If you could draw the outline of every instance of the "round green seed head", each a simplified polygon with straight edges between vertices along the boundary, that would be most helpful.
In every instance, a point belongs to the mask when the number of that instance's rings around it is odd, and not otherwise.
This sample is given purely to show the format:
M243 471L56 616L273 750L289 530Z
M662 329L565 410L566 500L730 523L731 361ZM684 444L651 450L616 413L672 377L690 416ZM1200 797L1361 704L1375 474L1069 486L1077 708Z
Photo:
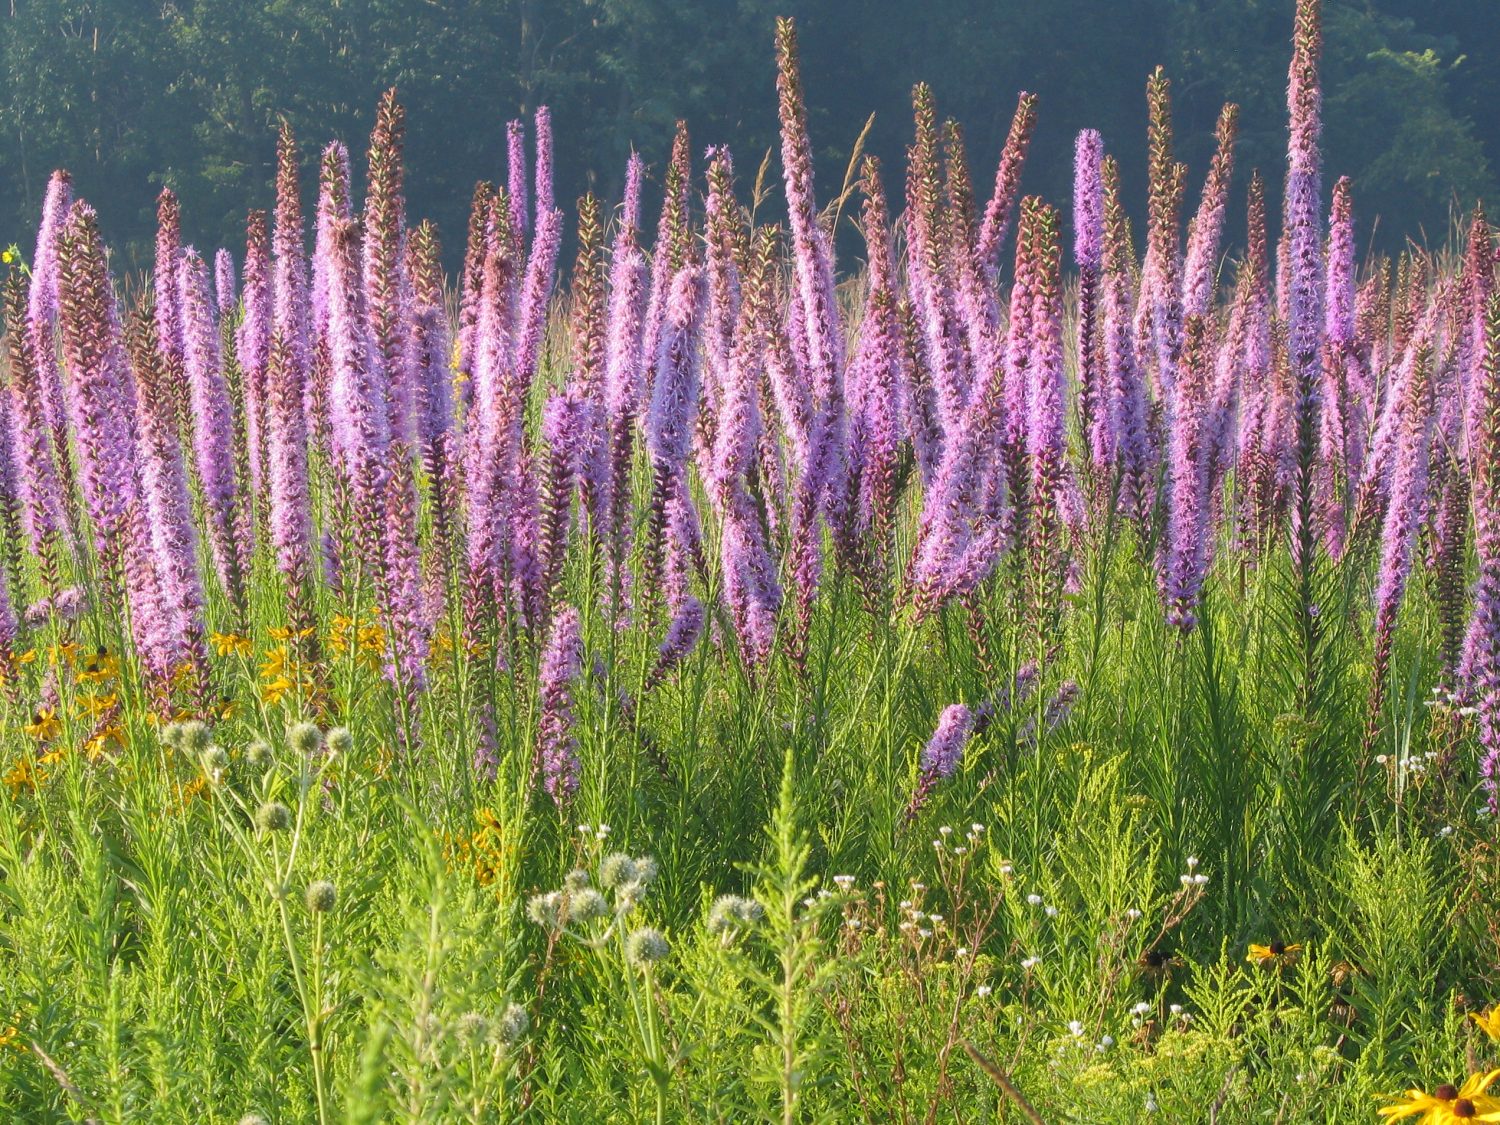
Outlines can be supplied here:
M262 773L270 769L274 762L274 753L270 745L262 739L257 738L247 746L245 756L247 763L254 769Z
M256 815L256 822L261 829L273 832L286 830L291 824L291 814L287 806L279 802L267 802L261 806Z
M520 1004L511 1003L501 1015L497 1028L498 1037L505 1045L512 1045L521 1039L529 1028L529 1014Z
M480 1045L488 1038L490 1030L489 1021L482 1013L471 1011L460 1016L455 1028L456 1038L466 1046L473 1047Z
M337 727L327 732L326 741L328 749L333 753L341 756L349 754L353 747L353 740L351 732L345 727Z
M607 889L613 889L634 881L636 877L635 861L623 853L612 853L602 860L599 867L599 884Z
M180 747L192 753L201 753L209 744L209 729L202 721L194 719L183 722L180 726Z
M335 885L329 880L318 880L308 885L306 892L306 903L309 910L316 914L329 913L334 907L337 900L337 893Z
M323 743L323 735L315 725L309 722L301 722L292 727L289 733L289 742L296 753L304 757L312 757L320 751Z
M664 935L654 928L644 927L633 931L627 939L626 948L627 961L636 968L645 968L665 958L669 951L669 945Z
M609 909L604 896L597 890L585 887L571 893L568 902L568 920L572 923L585 924L605 916Z

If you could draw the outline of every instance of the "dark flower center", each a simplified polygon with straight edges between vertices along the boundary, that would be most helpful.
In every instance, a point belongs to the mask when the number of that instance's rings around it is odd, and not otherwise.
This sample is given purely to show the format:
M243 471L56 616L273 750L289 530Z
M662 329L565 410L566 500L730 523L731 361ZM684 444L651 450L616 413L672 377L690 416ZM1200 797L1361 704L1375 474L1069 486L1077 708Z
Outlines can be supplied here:
M1467 1098L1459 1098L1455 1103L1452 1110L1455 1117L1467 1119L1475 1117L1478 1112L1472 1101Z
M1284 942L1276 941L1270 944L1268 948L1273 955L1279 957L1283 956L1287 950Z
M1452 1101L1457 1097L1458 1091L1456 1087L1451 1084L1446 1084L1441 1085L1435 1090L1433 1095L1437 1100L1444 1101Z

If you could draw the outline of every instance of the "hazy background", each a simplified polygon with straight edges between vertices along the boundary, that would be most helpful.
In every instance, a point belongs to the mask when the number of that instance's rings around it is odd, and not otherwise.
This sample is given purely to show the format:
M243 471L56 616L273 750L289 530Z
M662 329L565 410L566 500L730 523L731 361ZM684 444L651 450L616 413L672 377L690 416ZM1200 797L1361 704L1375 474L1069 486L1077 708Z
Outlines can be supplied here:
M614 203L626 154L633 145L659 170L677 117L689 120L696 155L712 142L731 144L744 196L775 133L773 16L797 16L822 201L838 191L851 148L870 112L877 114L867 147L887 161L888 186L899 193L910 126L910 86L923 78L935 88L940 113L964 123L976 181L986 195L1018 89L1040 94L1040 120L1023 187L1069 203L1072 137L1082 126L1098 127L1121 162L1138 217L1144 193L1144 80L1157 62L1172 76L1179 156L1191 165L1189 214L1211 151L1213 119L1224 99L1242 104L1238 181L1257 165L1279 186L1284 158L1284 94L1294 0L802 0L271 0L12 0L0 14L0 238L29 248L48 172L65 165L97 209L124 268L148 262L156 189L168 183L183 197L185 236L203 246L242 246L245 210L270 205L275 122L284 114L304 148L305 195L313 199L317 148L334 136L346 141L362 165L373 106L380 90L395 83L407 108L410 215L438 221L450 264L458 258L473 182L503 177L505 121L544 103L554 111L560 201L593 187ZM1493 192L1500 151L1500 0L1327 0L1325 66L1327 168L1354 177L1361 237L1389 247L1408 237L1443 240L1453 206Z

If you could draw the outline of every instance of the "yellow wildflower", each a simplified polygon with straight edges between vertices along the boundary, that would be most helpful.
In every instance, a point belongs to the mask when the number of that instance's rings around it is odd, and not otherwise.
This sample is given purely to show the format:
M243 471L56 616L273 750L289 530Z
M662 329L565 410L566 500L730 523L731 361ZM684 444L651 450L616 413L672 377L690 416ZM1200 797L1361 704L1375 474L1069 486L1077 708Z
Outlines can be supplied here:
M1471 1017L1479 1028L1492 1040L1500 1041L1500 1006L1495 1006L1482 1013L1472 1013Z
M65 745L60 745L37 758L37 764L41 766L50 766L60 764L66 757L68 749Z
M215 632L210 634L210 640L216 654L221 657L237 656L242 657L249 657L254 649L250 638L236 633L221 633Z
M119 704L119 698L117 693L111 691L107 693L79 693L78 700L80 715L84 717L95 718Z
M24 727L26 733L39 741L47 741L56 737L61 731L61 725L57 719L53 708L43 708L35 712L32 722Z
M81 681L95 684L102 683L116 676L119 670L118 660L111 654L106 646L100 645L91 656L84 660L82 669L78 674Z
M276 706L284 697L295 689L295 683L284 675L278 675L263 682L260 691L262 701L269 706Z
M1437 1087L1431 1094L1416 1088L1408 1089L1400 1100L1380 1109L1378 1115L1394 1120L1422 1114L1416 1125L1461 1125L1466 1121L1500 1122L1500 1100L1485 1092L1500 1074L1500 1070L1472 1074L1460 1088L1446 1083Z
M86 741L84 747L85 755L91 763L123 747L123 730L117 725L110 725L99 730Z
M1250 943L1246 958L1248 962L1264 968L1288 966L1294 962L1302 947L1301 943L1288 944L1280 941L1274 941L1267 945Z
M10 788L12 799L18 798L24 793L34 792L40 783L45 780L45 775L32 757L23 754L11 767L2 780Z
M65 661L71 663L80 650L80 646L73 642L67 642L59 645L55 644L48 647L48 662L55 665Z

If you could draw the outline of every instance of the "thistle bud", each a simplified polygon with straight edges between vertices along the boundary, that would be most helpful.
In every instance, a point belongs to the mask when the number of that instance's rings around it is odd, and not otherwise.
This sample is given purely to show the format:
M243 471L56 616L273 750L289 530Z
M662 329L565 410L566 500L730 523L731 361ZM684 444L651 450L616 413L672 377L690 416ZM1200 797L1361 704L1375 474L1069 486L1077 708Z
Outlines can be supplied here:
M178 725L178 746L182 749L194 753L201 753L209 744L209 730L203 722L198 720L188 720Z
M247 746L245 754L246 761L252 769L262 773L268 771L274 763L274 753L270 745L262 739L257 738Z
M568 901L567 916L570 923L584 924L603 917L608 913L609 907L603 895L592 888L585 887L571 892Z
M327 880L318 880L308 885L306 892L306 904L309 911L315 914L325 914L333 910L337 900L337 893L335 885Z
M612 853L602 860L599 867L599 885L607 889L614 889L634 881L636 877L636 864L631 858L623 853Z
M561 895L557 892L547 892L532 896L527 903L527 916L533 923L548 929L556 929L559 924Z
M261 806L256 815L256 823L263 830L269 832L283 831L290 827L291 821L291 814L286 805L280 802L267 802Z
M210 745L202 752L200 760L206 773L217 780L229 768L229 756L223 747L216 745Z
M736 895L727 894L718 897L711 908L707 924L710 934L722 937L730 937L757 924L764 917L764 907L756 900Z
M317 754L323 745L323 735L315 725L309 722L302 722L293 726L289 732L289 742L296 753L304 757L311 757Z
M529 1029L529 1015L521 1005L512 1002L505 1010L499 1020L496 1030L500 1041L507 1045L512 1045L521 1039Z
M351 732L345 727L338 727L327 732L326 743L329 752L337 756L344 756L351 752L353 747L353 740Z
M482 1013L470 1011L460 1016L455 1029L456 1038L462 1043L471 1047L478 1047L488 1038L490 1031L489 1021Z
M639 969L643 969L665 958L669 951L668 941L660 931L649 927L643 927L632 932L627 940L626 955L629 963Z

